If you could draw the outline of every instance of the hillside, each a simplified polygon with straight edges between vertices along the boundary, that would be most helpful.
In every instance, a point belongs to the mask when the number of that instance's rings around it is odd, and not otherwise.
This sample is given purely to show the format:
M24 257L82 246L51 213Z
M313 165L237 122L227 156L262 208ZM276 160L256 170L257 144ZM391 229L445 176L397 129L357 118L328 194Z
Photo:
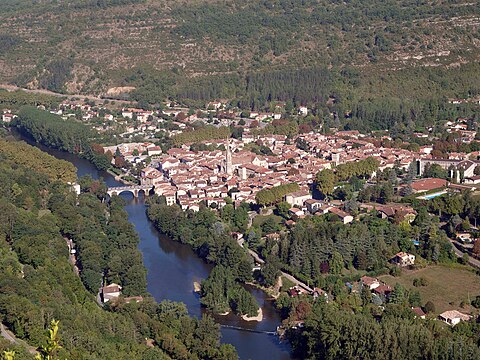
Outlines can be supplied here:
M296 1L274 0L259 1L251 0L185 0L181 2L169 0L41 0L6 0L0 5L0 81L32 88L44 88L58 92L105 94L110 87L128 86L135 87L129 98L155 103L167 96L198 100L221 97L241 99L249 107L252 100L260 101L291 99L304 89L305 94L298 96L301 102L322 102L331 95L348 100L361 97L394 96L429 97L433 95L467 97L479 93L480 7L478 1L384 0L358 0L343 2L332 0L310 0Z

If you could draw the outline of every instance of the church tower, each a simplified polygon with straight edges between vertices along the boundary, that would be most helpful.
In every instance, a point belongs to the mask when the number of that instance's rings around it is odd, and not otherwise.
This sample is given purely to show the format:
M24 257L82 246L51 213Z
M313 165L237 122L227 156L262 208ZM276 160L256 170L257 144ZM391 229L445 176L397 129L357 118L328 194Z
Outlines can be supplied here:
M231 176L233 173L232 155L230 147L230 139L227 139L226 150L225 169L226 174Z

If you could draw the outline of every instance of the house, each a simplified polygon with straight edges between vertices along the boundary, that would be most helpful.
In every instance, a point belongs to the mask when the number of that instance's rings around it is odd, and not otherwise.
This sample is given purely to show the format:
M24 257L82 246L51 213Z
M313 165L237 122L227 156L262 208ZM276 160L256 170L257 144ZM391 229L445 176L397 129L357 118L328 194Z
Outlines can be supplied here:
M439 319L452 326L454 326L462 321L468 321L472 318L470 317L472 316L464 314L456 310L451 310L443 312L439 315Z
M373 290L379 287L381 284L378 279L366 276L362 276L361 281L364 286L366 286L371 290Z
M323 204L316 210L318 210L316 214L318 215L327 214L332 207L332 206L327 204Z
M163 194L164 195L166 200L166 204L169 206L174 205L176 202L176 192L172 191L168 191Z
M280 234L275 232L276 233L270 233L265 235L266 238L270 240L279 241L280 239Z
M16 119L16 116L10 113L4 113L2 116L2 121L5 123L10 123L15 117Z
M411 307L412 311L415 315L413 316L416 318L424 319L426 318L426 314L425 313L422 309L421 307Z
M158 155L162 154L162 150L161 147L157 146L151 146L147 148L148 157L149 156Z
M349 223L353 221L353 216L352 216L346 212L340 209L335 207L331 207L328 211L333 214L337 215L344 224L345 224Z
M480 176L471 176L473 177L466 178L464 181L465 184L480 184Z
M446 180L437 178L424 178L426 179L421 179L413 181L411 185L411 187L414 193L418 193L430 191L437 189L440 189L445 187L449 184Z
M414 265L415 261L415 255L403 252L398 252L391 260L392 263L402 267L413 265Z
M116 283L112 283L112 284L103 287L102 290L102 294L103 302L105 303L113 299L117 298L121 295L121 291L122 287Z
M385 284L383 284L373 289L373 292L379 296L381 298L387 299L392 291L392 288L389 286Z
M309 212L312 214L313 214L318 211L321 207L323 203L321 201L313 199L309 199L305 201L304 204Z
M375 205L375 207L378 211L380 216L383 218L389 218L400 221L406 221L409 223L413 222L415 218L417 213L413 208L406 206L394 204L390 206L384 205Z
M313 290L312 295L315 300L321 297L328 301L328 294L323 290L321 288L315 287Z
M308 108L303 106L302 106L298 108L298 114L304 116L308 115Z
M287 291L290 296L292 297L296 297L300 295L305 294L305 290L304 290L298 286L294 286Z
M285 224L288 228L292 228L296 223L294 220L290 219L291 220L287 220L286 219Z
M130 109L122 109L122 117L126 118L133 119L133 111Z
M217 110L223 107L223 103L218 101L214 101L216 102L209 102L206 107L207 110Z
M114 120L114 116L111 114L105 114L104 116L104 120L108 121L112 121Z
M288 212L289 212L289 215L294 216L301 216L305 215L303 210L296 208L290 208Z
M285 201L292 205L293 206L303 207L305 201L312 199L311 195L308 191L304 191L300 190L300 191L293 192L285 196Z

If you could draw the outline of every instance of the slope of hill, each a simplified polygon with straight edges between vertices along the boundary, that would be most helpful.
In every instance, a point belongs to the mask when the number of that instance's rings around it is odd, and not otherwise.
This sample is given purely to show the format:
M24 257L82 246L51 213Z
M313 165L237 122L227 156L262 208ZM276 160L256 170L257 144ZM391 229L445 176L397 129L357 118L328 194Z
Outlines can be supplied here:
M480 55L480 7L478 1L464 0L355 0L346 2L333 0L307 0L297 1L275 0L187 0L180 2L169 0L39 0L6 0L0 6L0 80L32 88L43 88L60 92L102 94L111 86L130 86L137 87L129 97L153 103L167 96L202 100L215 97L238 98L248 103L254 98L258 101L291 98L303 88L308 95L299 94L301 102L315 102L333 94L344 99L390 93L396 96L431 96L433 91L441 96L472 96L479 92L478 66Z

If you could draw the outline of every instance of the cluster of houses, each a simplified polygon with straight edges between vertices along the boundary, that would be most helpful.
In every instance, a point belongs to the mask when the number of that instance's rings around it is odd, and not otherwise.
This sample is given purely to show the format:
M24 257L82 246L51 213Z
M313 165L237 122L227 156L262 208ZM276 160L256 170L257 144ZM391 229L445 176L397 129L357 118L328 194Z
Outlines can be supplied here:
M367 276L362 276L359 282L353 284L347 283L346 285L352 292L356 293L360 292L362 288L366 289L372 293L372 303L380 306L387 302L393 290L389 285L375 278ZM328 302L329 300L329 295L322 289L315 287L312 291L308 291L298 286L292 286L287 292L290 297L308 296L312 296L314 300L321 298ZM453 327L462 321L470 321L473 317L456 310L448 310L438 315L438 319ZM413 265L415 260L415 256L407 253L398 253L392 258L392 262L395 263L399 266L406 266ZM426 319L426 312L420 307L412 307L411 309L415 318ZM301 328L303 325L303 321L297 321L295 326Z
M448 133L458 134L457 141L465 143L469 143L475 139L476 134L476 130L471 129L468 124L468 119L463 118L459 118L455 121L448 121L444 124L445 128Z
M142 173L141 182L169 192L176 189L176 202L184 209L198 209L198 204L203 200L209 205L214 203L219 207L224 206L226 197L230 196L235 203L245 202L254 203L258 191L289 183L297 183L300 187L300 191L287 195L285 200L293 206L290 210L292 215L299 216L321 212L326 213L331 212L339 216L345 224L352 221L352 217L334 204L325 204L313 199L310 193L310 188L318 171L331 168L337 164L361 160L371 156L379 160L380 170L398 165L407 168L418 154L402 149L378 148L369 142L357 139L360 135L355 132L340 132L335 135L327 136L316 133L303 134L298 137L308 145L306 150L298 147L282 135L255 136L247 131L241 139L204 141L205 144L227 149L224 151L191 151L188 145L171 149L163 154L159 153L154 161ZM269 155L259 155L248 150L246 146L252 142L267 147L273 152ZM107 148L113 152L117 149Z
M127 143L122 143L117 145L104 147L104 153L110 152L112 154L116 154L118 150L124 159L132 164L140 163L144 161L148 158L155 157L162 154L162 149L158 146L151 142L131 142Z
M393 290L390 286L382 282L375 278L364 276L360 280L361 286L365 287L372 292L373 302L380 305L388 299ZM462 313L457 310L449 310L442 313L438 316L438 319L452 326L457 324L462 321L467 321L471 320L472 316ZM415 259L414 255L403 253L399 253L394 257L393 261L398 263L401 266L405 266L412 265ZM416 318L425 319L426 315L425 311L420 307L412 307L412 311Z

